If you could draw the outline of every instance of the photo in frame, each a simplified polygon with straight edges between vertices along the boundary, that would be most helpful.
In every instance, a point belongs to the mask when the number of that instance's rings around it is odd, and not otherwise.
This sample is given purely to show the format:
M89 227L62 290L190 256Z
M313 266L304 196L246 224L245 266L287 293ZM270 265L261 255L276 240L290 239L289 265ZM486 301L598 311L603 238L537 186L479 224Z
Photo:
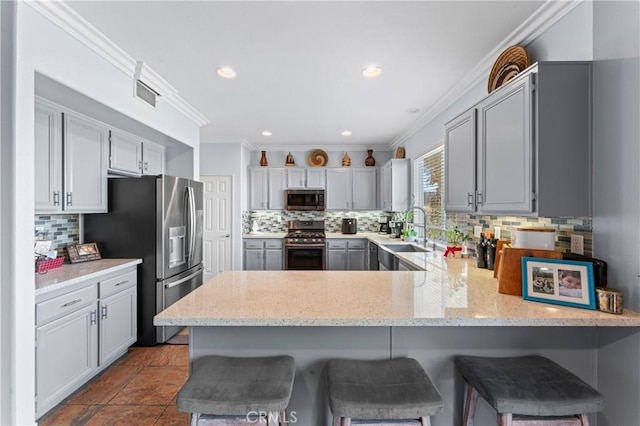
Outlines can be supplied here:
M557 259L522 257L522 273L523 299L527 300L575 307L596 310L596 305L593 266L592 262L587 262Z
M68 255L71 263L77 263L101 259L101 255L98 248L96 243L86 243L80 244L67 246Z

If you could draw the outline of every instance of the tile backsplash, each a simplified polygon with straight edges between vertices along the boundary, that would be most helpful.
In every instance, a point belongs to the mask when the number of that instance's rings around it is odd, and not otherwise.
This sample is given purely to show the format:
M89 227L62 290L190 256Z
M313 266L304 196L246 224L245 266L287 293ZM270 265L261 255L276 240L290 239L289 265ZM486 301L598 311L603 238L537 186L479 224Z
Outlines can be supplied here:
M360 212L348 211L301 212L297 211L261 210L256 210L252 211L246 211L242 213L243 233L250 232L253 221L257 222L259 232L286 232L288 229L288 220L325 220L325 232L341 232L342 218L353 218L357 219L357 228L359 232L378 232L378 216L389 213L382 211L364 211Z
M36 239L52 241L52 249L62 248L70 245L79 243L79 215L35 215L34 228L42 228L42 232L36 234Z

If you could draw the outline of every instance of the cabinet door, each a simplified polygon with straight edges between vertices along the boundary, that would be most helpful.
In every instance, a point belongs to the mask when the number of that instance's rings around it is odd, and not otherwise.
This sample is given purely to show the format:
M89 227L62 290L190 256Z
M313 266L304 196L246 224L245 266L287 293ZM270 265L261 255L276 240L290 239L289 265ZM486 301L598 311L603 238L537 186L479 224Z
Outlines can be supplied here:
M475 109L471 109L447 124L445 130L445 210L455 212L475 212L476 157L476 134Z
M35 185L35 213L54 213L62 211L62 110L46 102L37 100L35 106Z
M347 210L351 208L351 201L352 197L351 192L351 177L349 169L326 169L326 192L325 196L326 200L326 210Z
M353 199L351 208L354 210L375 210L377 205L377 192L376 177L377 179L376 169L372 167L365 168L352 168L352 189Z
M326 270L338 270L342 271L347 270L347 253L346 249L328 249L326 252L327 259L326 260Z
M325 189L325 168L308 168L306 172L307 178L307 182L306 184L307 188L318 189Z
M306 188L306 168L286 168L287 176L287 188Z
M347 253L347 258L348 270L356 270L360 271L362 270L366 270L366 253L365 249L349 249Z
M381 204L381 209L386 210L391 210L391 163L387 163L381 167Z
M267 176L267 168L251 168L250 171L250 209L255 210L264 210L268 208L267 199L268 190L267 183L268 183Z
M477 204L478 212L504 213L532 212L532 164L531 89L530 76L516 85L487 98L478 105L478 115Z
M144 142L142 147L143 151L143 174L148 175L155 175L164 174L165 170L165 150L163 146L147 142Z
M284 191L286 187L286 170L282 168L273 168L268 170L268 205L270 210L285 210L285 198Z
M264 270L264 249L244 249L244 270Z
M136 287L130 287L130 288L105 298L100 301L99 363L102 365L109 363L121 355L131 345L137 341L137 306Z
M63 198L64 210L68 212L84 213L107 212L107 179L108 157L108 129L101 123L73 113L64 113L64 183L65 193Z
M265 261L265 270L283 270L283 249L265 249L264 253Z
M140 138L123 132L111 130L109 146L110 144L109 168L114 170L140 174L143 168L142 155L142 142Z
M96 350L98 343L96 305L94 304L45 325L36 328L36 417L40 416L57 404L88 380L95 372L97 365L97 355Z

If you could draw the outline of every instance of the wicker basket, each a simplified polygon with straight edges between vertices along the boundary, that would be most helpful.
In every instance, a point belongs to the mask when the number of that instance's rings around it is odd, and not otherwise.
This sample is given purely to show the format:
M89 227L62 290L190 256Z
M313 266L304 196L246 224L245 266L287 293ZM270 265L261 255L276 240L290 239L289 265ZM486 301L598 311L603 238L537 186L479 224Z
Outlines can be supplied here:
M518 73L522 71L530 65L529 55L524 47L519 45L515 45L509 47L502 52L496 60L492 68L488 81L488 92L490 93L508 81L515 77Z
M65 258L64 256L59 256L54 259L37 259L35 263L35 269L37 273L46 273L47 271L61 267L64 262Z

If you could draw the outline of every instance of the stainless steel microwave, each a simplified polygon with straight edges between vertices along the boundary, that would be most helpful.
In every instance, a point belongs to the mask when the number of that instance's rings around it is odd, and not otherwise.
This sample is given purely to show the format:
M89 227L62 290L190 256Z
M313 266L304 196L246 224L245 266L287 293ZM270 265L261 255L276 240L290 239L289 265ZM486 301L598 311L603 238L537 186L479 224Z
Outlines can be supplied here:
M285 206L286 210L297 211L325 211L325 190L310 190L298 189L296 190L285 190Z

